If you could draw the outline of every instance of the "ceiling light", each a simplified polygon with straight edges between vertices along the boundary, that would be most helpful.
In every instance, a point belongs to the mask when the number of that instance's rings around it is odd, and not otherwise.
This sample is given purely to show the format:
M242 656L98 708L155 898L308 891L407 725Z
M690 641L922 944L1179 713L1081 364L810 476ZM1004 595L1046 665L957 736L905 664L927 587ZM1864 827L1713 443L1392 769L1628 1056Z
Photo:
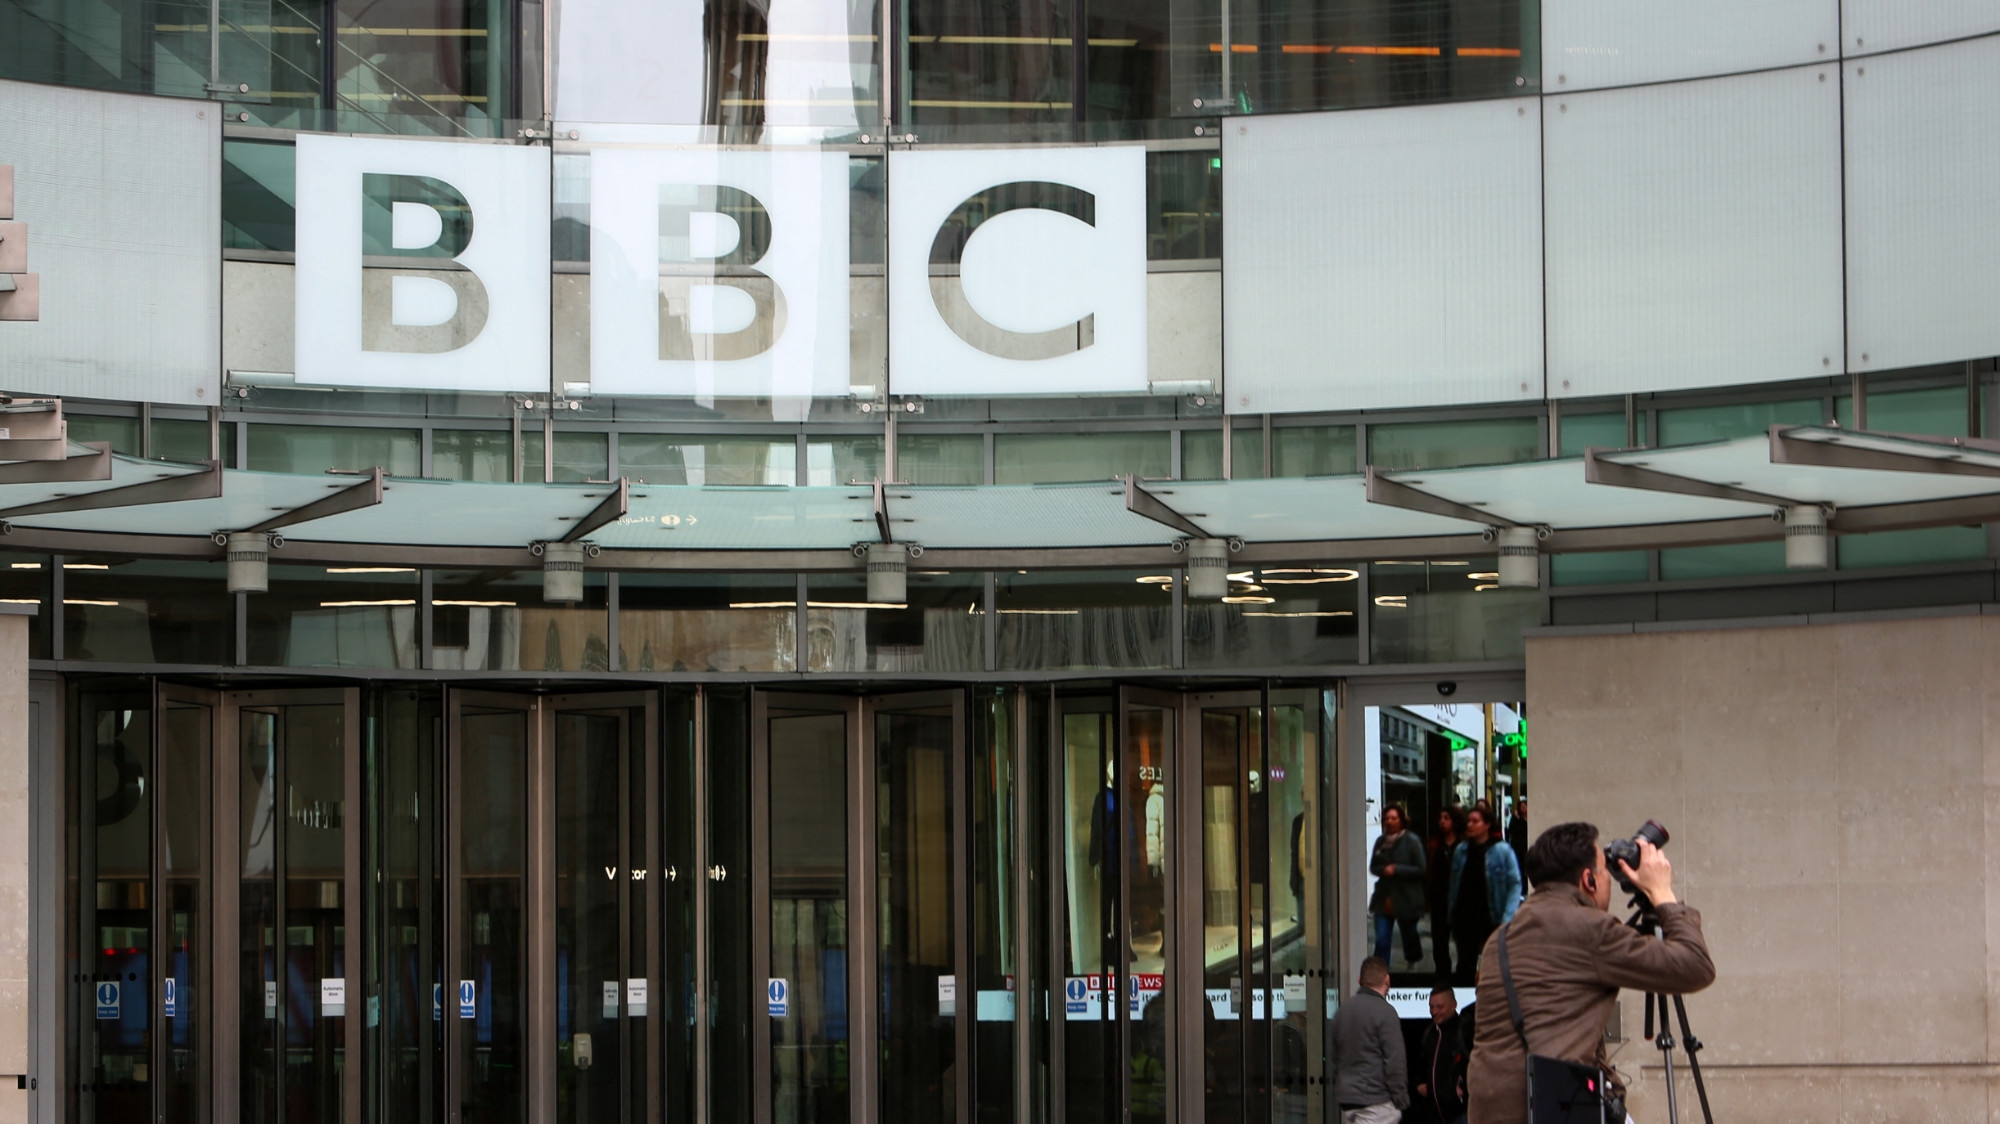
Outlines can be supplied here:
M836 602L806 601L807 608L904 610L909 607L906 602L880 602L874 601L852 602Z
M1239 615L1246 617L1279 618L1327 618L1350 617L1355 614L1351 611L1298 611L1294 612L1246 610Z
M503 607L516 607L517 602L509 600L433 600L434 606L447 607L482 607L486 608Z
M63 604L70 605L109 607L116 607L121 603L115 600L66 599Z
M20 570L36 570L41 569L43 564L38 562L31 562L29 563L14 563L10 564L10 568Z
M1275 602L1275 598L1267 596L1226 596L1221 599L1225 604L1270 604Z
M325 572L329 574L358 574L381 573L415 573L415 568L397 567L328 567Z
M1407 608L1407 595L1378 595L1373 600L1375 605L1382 607Z
M321 608L369 607L390 607L413 606L416 602L412 599L387 599L379 600L323 601L319 603Z
M1136 577L1135 581L1142 584L1173 584L1174 578L1170 575L1147 575Z
M108 570L109 566L105 564L77 563L65 563L62 567L66 570Z
M1463 575L1470 580L1491 582L1498 580L1499 576L1498 572L1471 572Z

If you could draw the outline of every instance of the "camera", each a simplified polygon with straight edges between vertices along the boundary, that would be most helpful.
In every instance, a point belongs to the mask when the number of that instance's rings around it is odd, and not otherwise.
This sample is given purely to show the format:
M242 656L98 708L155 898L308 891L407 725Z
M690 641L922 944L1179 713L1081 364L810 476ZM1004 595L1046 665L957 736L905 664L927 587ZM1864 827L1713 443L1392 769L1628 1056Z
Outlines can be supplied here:
M1643 839L1657 848L1664 848L1670 840L1670 833L1658 821L1650 819L1635 832L1632 839L1614 839L1604 847L1607 864L1612 874L1627 892L1638 893L1637 888L1625 875L1619 865L1621 861L1636 869L1640 861L1640 852L1635 840Z
M1455 694L1458 684L1454 681L1438 681L1435 686L1438 694L1443 697L1448 698Z

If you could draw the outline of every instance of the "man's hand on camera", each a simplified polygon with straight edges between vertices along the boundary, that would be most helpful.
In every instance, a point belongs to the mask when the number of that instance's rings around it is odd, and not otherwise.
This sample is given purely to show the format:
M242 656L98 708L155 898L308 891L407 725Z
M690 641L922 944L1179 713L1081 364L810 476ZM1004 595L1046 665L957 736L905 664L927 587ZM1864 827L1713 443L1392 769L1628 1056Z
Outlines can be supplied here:
M1621 859L1619 865L1626 879L1642 891L1655 906L1677 902L1672 885L1672 867L1665 854L1648 840L1642 838L1634 841L1640 853L1640 861L1636 869Z

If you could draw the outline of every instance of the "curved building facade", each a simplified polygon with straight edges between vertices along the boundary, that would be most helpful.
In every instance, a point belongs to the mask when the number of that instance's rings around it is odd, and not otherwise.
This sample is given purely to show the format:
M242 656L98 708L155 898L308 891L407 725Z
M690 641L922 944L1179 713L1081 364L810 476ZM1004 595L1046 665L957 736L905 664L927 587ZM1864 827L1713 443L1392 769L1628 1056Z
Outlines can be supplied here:
M1722 985L1694 1002L1720 1107L1769 1117L1805 1087L1846 1105L1901 1088L1942 1118L1983 1118L1993 1090L1983 906L1918 939L1919 1015L1893 1009L1878 958L1911 939L1885 921L1952 893L1896 872L1940 851L1987 886L1989 656L2000 517L2000 14L1948 0L1808 0L1609 8L1583 0L743 3L738 0L0 0L0 608L20 673L19 934L0 934L0 1017L19 1017L23 1106L33 1121L847 1124L1336 1120L1327 1026L1384 921L1367 860L1388 808L1421 825L1483 801L1505 826L1672 815L1688 897L1708 909ZM1398 1009L1421 1020L1431 985L1471 983L1440 887L1391 959ZM1886 1034L1801 1040L1773 1008L1830 978L1829 1025L1867 1013ZM1662 1075L1630 1002L1617 1049L1644 1106ZM1831 949L1790 954L1802 930L1775 906L1834 917ZM1832 848L1833 858L1775 874L1766 858ZM1797 811L1831 807L1832 843Z

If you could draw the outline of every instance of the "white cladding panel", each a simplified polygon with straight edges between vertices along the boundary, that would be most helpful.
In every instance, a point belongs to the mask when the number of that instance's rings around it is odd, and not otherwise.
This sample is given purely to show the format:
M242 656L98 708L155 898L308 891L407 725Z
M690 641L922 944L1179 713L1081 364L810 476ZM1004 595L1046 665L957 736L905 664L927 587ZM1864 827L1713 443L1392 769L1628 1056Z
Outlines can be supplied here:
M1098 147L897 151L889 156L889 268L890 390L897 394L978 395L1141 393L1148 389L1145 151L1136 145ZM972 197L1008 185L1017 197L1038 203L998 212L975 227L960 249L957 295L931 278L933 242ZM1009 357L1001 353L1021 342L1059 333L1083 345L1041 358ZM1088 194L1089 220L1054 209L1076 199L1076 190Z
M555 3L556 45L554 72L554 118L561 123L698 124L703 120L705 74L702 0L550 0Z
M2000 354L2000 38L1987 38L1848 62L1846 66L1846 123L1849 364L1854 370L1880 370Z
M1534 98L1460 104L1237 119L1224 130L1224 287L1226 404L1235 413L1360 409L1541 398L1543 390L1539 117Z
M0 385L11 391L158 403L216 405L220 386L220 120L214 104L0 81L0 164L14 166L14 221L26 229L27 271L39 276L40 314L36 321L0 321Z
M1842 0L1843 53L1850 56L1936 43L2000 31L2000 4L1990 0Z
M1832 64L1726 78L1545 99L1549 382L1550 397L1584 396L1795 379L1838 373L1842 351L1840 124L1839 84Z
M1544 92L1554 95L1585 89L1732 74L1745 71L1834 60L1839 56L1839 0L1655 0L1639 3L1598 0L1542 0L1542 60Z

